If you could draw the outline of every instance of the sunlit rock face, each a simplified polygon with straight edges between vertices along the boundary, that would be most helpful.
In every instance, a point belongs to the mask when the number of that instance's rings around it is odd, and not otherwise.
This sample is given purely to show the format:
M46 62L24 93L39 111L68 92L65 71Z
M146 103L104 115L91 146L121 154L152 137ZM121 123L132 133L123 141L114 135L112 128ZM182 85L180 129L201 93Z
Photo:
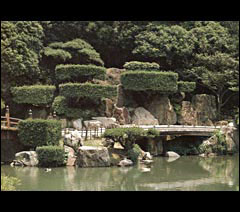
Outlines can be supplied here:
M133 115L131 118L132 122L132 124L139 125L158 125L158 120L148 111L144 108L143 107L139 107L134 110Z
M110 166L111 163L109 153L107 148L105 147L97 147L87 146L83 146L78 148L76 164L80 167L106 167Z
M192 101L192 105L197 114L197 119L198 125L212 125L212 121L213 121L217 118L217 114L216 101L215 97L211 95L201 94L199 95L197 95L193 96Z
M38 156L36 152L34 151L23 151L15 154L15 158L16 160L21 162L25 166L37 166L39 162L38 160Z
M217 116L216 101L214 96L203 94L199 95L194 95L191 102L187 101L182 101L181 105L181 109L178 116L178 123L182 125L190 125L209 126L213 125L213 121L216 120Z
M176 124L177 120L177 116L171 103L168 97L166 96L162 96L157 98L156 98L147 105L146 104L146 109L158 120L159 124L160 125L164 125L169 124L170 125Z

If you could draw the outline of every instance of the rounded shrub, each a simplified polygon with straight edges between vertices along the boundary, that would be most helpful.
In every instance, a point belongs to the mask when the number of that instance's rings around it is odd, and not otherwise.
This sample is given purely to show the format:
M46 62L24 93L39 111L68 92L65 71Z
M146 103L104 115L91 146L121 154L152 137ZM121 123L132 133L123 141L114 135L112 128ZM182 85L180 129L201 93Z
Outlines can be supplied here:
M55 71L56 69L56 77L59 83L60 82L78 82L83 80L84 78L86 82L89 79L93 78L103 80L105 80L106 69L103 67L98 66L94 65L76 65L70 64L64 65L60 64L62 65L57 65Z
M124 89L137 91L141 91L152 90L162 92L167 92L172 93L177 92L178 88L177 86L178 74L171 72L157 72L137 71L128 71L130 72L126 72L121 75L121 82L124 88Z
M47 105L51 103L52 103L54 95L55 90L56 90L55 86L45 85L34 85L30 86L14 87L11 90L13 96L13 100L17 103L23 103L35 105Z
M117 86L104 85L100 85L88 83L80 84L82 83L65 83L67 84L62 84L59 86L60 90L60 95L68 98L72 98L87 97L94 99L99 98L112 98L117 96Z
M196 83L194 82L179 81L178 83L177 81L178 87L178 91L181 92L192 92L194 91L196 87Z
M35 148L35 147L47 145L58 145L61 138L61 122L56 120L52 120L34 119L28 119L26 120L20 121L18 127L18 135L20 140L23 145Z
M133 61L125 63L123 67L127 70L131 70L132 71L136 70L151 71L155 71L159 70L160 66L156 63L154 62L152 63L146 62Z
M36 151L38 156L39 164L39 166L46 167L53 167L64 166L66 163L66 158L64 148L59 146L40 146L42 147L37 147Z

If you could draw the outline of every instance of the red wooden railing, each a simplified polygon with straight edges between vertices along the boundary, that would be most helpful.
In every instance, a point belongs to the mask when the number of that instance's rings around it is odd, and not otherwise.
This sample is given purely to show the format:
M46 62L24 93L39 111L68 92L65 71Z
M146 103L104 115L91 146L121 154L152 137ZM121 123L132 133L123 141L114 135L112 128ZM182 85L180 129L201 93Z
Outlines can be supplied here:
M18 122L22 120L21 119L10 117L9 108L7 105L6 108L5 116L1 116L1 128L7 129L16 128L18 127L16 126L20 123Z

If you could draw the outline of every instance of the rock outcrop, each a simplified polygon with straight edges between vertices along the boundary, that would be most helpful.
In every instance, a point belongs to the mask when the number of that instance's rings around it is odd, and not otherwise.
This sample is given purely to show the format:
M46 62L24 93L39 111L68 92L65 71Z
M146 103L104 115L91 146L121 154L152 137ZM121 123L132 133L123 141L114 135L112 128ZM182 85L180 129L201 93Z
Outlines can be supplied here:
M100 121L96 120L86 120L88 121L84 121L84 124L87 129L94 129L102 127L102 123Z
M235 135L235 131L237 131L237 129L231 126L225 126L221 128L221 132L224 134L226 142L227 148L226 146L227 153L233 153L237 151L239 151L239 140L236 139Z
M133 115L131 118L132 122L132 124L139 125L157 125L159 124L157 119L148 111L144 108L143 107L139 107L134 110Z
M160 126L161 125L167 125L167 124L171 125L176 124L177 120L177 116L171 103L168 97L167 96L163 96L157 98L152 101L151 102L150 104L146 105L147 110L158 120Z
M120 161L118 165L119 166L124 167L128 166L132 166L133 164L134 163L130 160L125 158L125 159Z
M76 162L76 158L78 157L76 157L74 149L68 146L64 146L65 153L66 153L68 157L67 161L66 166L74 166Z
M102 126L102 127L107 128L114 128L118 126L116 119L117 118L110 117L112 118L104 117L92 117L92 119L96 120L101 122Z
M85 146L81 146L83 147L79 147L77 154L76 165L80 167L109 167L111 164L109 153L107 148L105 147L99 147Z
M180 157L180 155L172 151L167 151L169 152L166 152L165 156L168 157L176 157L176 158Z
M36 152L37 151L21 151L23 152L16 153L15 156L16 161L18 161L24 165L25 166L37 166L39 162L38 160L38 156Z
M215 97L211 95L201 94L199 95L197 95L193 96L192 101L192 105L197 114L197 119L198 125L213 125L212 121L213 121L217 118L217 114L216 101Z
M182 125L196 125L203 126L201 125L209 126L213 125L213 120L214 122L217 116L215 98L214 96L203 94L199 94L201 95L194 95L191 102L187 101L183 101L181 104L181 109L178 116L178 123Z
M113 112L113 117L116 118L117 122L121 125L130 124L130 116L127 108L125 107L120 108L116 106L115 107L115 108Z
M180 112L178 116L178 123L182 125L189 125L193 126L197 125L197 114L192 105L191 102L187 101L183 101L182 103Z
M114 108L114 102L110 99L106 98L102 101L104 101L105 107L105 113L106 117L112 117Z
M82 128L82 119L76 119L78 120L74 120L73 123L73 127L78 130L81 130Z

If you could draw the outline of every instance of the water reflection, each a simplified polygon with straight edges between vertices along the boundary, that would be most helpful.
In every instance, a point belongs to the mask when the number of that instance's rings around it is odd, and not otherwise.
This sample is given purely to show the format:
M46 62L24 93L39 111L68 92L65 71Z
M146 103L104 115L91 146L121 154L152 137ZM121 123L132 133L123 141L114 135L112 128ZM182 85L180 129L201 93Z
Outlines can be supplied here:
M227 156L208 158L204 158L196 156L192 156L182 157L170 162L169 159L160 157L158 158L154 158L154 163L149 165L139 164L133 167L89 168L64 167L62 168L53 168L51 172L45 172L43 168L25 167L18 167L2 166L2 172L8 175L17 177L21 179L22 185L17 188L20 190L53 190L57 191L61 190L80 191L94 191L113 190L122 191L155 190L159 191L174 190L239 190L239 155Z

